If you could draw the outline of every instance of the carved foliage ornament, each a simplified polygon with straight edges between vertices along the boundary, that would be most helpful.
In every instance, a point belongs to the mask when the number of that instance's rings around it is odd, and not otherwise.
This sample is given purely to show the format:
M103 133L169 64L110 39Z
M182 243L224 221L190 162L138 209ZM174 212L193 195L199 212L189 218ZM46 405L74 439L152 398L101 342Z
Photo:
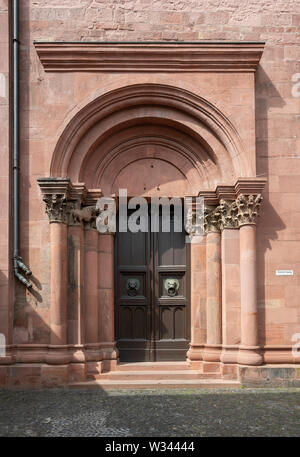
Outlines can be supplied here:
M206 206L204 210L204 225L205 233L214 232L219 232L220 230L220 219L221 215L220 211L220 207L210 207Z
M259 215L259 210L263 199L261 195L262 194L248 195L241 194L235 201L227 201L221 198L219 206L215 207L206 207L204 211L204 225L206 233L213 232L217 232L226 228L236 229L243 225L250 224L255 224L256 220Z
M222 199L221 198L219 207L220 215L220 227L221 229L230 228L238 228L238 221L237 214L238 210L237 208L236 201L227 201Z
M46 212L48 215L50 222L60 222L67 223L67 199L65 194L46 194L42 197L46 205Z
M255 224L256 220L259 215L259 210L263 199L261 194L253 195L245 195L241 194L236 200L236 203L238 211L237 218L238 218L239 226L250 224Z

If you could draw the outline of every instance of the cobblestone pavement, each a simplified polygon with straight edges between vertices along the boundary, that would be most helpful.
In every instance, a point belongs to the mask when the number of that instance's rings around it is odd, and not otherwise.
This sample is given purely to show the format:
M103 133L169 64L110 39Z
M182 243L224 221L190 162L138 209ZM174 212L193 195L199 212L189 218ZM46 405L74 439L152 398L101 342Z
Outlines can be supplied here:
M0 390L0 436L100 436L104 437L139 436L151 437L156 436L172 437L181 436L191 437L198 436L300 436L300 389L257 389L225 390L221 389L211 390L149 390L97 391L56 389L39 391L16 391Z

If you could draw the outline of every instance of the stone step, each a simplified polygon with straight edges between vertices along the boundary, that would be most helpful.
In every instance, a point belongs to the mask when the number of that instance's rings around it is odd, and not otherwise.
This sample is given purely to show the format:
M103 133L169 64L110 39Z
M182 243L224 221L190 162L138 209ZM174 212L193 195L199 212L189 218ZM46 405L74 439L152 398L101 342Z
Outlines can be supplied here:
M152 389L163 388L168 389L173 388L186 389L197 388L201 389L210 388L227 388L233 389L240 388L241 386L240 382L236 381L218 380L212 379L190 380L176 380L133 380L129 381L123 380L98 380L73 383L69 384L69 387L75 389L97 389L101 390L122 389Z
M95 380L96 379L101 380L121 380L128 381L132 380L136 381L143 380L188 380L210 378L217 379L221 378L219 373L211 373L203 374L198 371L189 369L187 370L180 370L158 371L154 370L148 371L113 371L96 376Z
M133 363L119 363L117 366L116 371L166 371L173 370L171 371L178 370L188 370L191 368L187 362L135 362Z

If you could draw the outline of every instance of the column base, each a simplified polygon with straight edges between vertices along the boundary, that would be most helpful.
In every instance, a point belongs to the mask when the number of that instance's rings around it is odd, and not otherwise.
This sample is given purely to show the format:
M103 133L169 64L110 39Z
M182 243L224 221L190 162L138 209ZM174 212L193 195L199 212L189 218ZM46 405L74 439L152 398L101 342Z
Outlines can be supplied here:
M263 362L263 357L261 353L261 348L258 346L239 346L239 353L238 351L237 361L239 365L255 365L253 366L261 365Z
M209 362L220 362L220 358L222 347L222 345L220 344L206 344L204 347L204 348L202 356L203 360Z
M220 361L225 364L236 364L239 352L239 346L235 345L223 345L222 348L221 356L220 357Z
M203 351L204 345L202 344L196 344L190 343L190 347L186 355L188 363L189 362L198 362L202 360Z
M63 365L68 364L71 362L72 356L69 351L69 347L66 345L49 345L47 350L47 354L45 360L46 364L51 365Z
M102 348L100 343L91 343L89 344L85 344L84 346L84 350L85 358L86 362L98 362L102 360L103 358Z
M100 343L102 351L103 356L103 360L117 360L119 356L119 353L115 341L111 341L113 342L104 342Z

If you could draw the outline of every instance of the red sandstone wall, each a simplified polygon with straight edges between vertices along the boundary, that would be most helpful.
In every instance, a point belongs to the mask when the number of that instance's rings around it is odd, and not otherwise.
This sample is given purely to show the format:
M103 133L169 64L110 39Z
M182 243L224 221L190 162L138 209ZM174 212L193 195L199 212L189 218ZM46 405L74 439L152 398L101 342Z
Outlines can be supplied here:
M8 0L0 0L0 196L1 200L0 205L0 333L4 333L8 345L11 341L11 315L12 289L10 289L11 282L10 265L9 265L11 254L9 235L10 230L9 223L9 218L10 210L9 206L10 196L8 190L11 184L9 176L10 173L9 152L9 80L8 76L9 70L9 41L8 30L9 26L8 11Z
M278 1L246 0L123 0L49 0L29 1L21 0L22 42L22 118L22 230L23 256L34 272L35 292L31 295L20 286L17 300L15 342L48 342L49 276L49 226L36 184L36 177L48 174L50 159L51 123L55 137L57 127L72 110L104 82L104 76L95 74L80 79L73 75L59 75L59 88L55 76L49 73L45 84L43 71L32 44L34 40L265 40L266 46L256 77L256 101L257 175L269 177L265 200L258 231L260 334L261 344L291 344L292 333L300 332L300 165L300 97L293 96L293 75L300 72L300 3L293 0ZM294 269L294 277L275 277L275 269ZM1 55L6 52L5 43L7 37L1 25L0 30ZM7 166L6 148L1 148L0 169ZM6 21L5 0L0 2L0 21ZM6 101L0 98L0 118L7 113ZM112 83L115 77L107 75L104 84ZM1 220L7 217L7 209L1 209ZM1 129L0 142L5 137ZM7 233L7 225L0 233ZM3 267L7 270L6 256ZM1 175L1 189L4 182Z

